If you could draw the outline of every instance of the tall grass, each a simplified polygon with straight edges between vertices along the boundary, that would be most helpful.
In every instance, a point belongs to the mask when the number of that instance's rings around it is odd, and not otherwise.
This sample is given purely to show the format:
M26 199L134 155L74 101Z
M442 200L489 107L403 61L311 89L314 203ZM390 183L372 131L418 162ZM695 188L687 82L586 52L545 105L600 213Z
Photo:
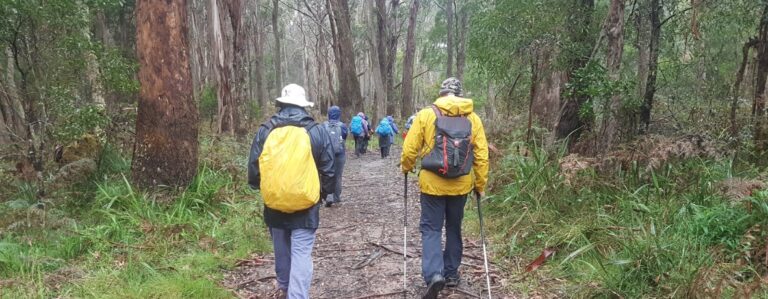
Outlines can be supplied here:
M49 212L71 220L71 225L37 225L27 228L5 231L0 236L0 298L82 297L95 298L223 298L232 296L216 283L221 274L221 269L232 265L236 259L246 258L250 253L270 251L270 245L260 217L261 203L256 193L247 189L228 168L205 159L193 183L183 192L145 192L133 187L127 178L130 163L118 155L105 153L93 181L60 196L70 197L70 203L49 208ZM5 204L2 211L6 216L23 218L26 212L11 213ZM28 198L29 189L19 188L17 198ZM238 159L238 167L244 170L244 160ZM222 156L221 160L233 160Z
M762 241L745 242L749 234L761 234L768 222L764 191L741 201L731 201L718 194L717 183L731 176L754 176L754 169L735 170L731 162L696 159L672 162L660 169L648 171L635 165L630 169L599 173L593 170L582 171L569 185L559 171L558 154L552 155L540 149L531 149L528 156L507 155L493 176L494 195L485 209L489 216L489 228L496 240L496 251L510 258L531 261L545 248L557 249L555 257L536 273L525 275L518 271L521 277L553 277L561 279L565 283L542 286L539 279L529 279L515 286L524 290L539 287L554 288L556 293L576 297L696 297L702 294L734 295L745 290L754 292L753 279L766 274L765 267L753 258L756 249L767 244ZM768 295L764 289L756 289L764 295ZM710 275L713 269L719 269L715 275ZM726 278L734 283L721 283Z

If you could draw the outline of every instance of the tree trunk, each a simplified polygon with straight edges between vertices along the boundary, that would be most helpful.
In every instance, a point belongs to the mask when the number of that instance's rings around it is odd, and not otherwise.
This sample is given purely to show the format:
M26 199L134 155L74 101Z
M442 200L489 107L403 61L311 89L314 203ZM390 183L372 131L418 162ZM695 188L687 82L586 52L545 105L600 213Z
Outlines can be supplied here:
M84 60L86 63L86 77L89 89L90 89L90 99L93 104L101 109L106 109L106 104L104 94L104 89L102 85L100 69L98 58L94 52L90 49L84 52ZM91 36L91 32L89 27L82 27L80 30L83 38L91 44L93 43ZM79 9L83 11L85 15L91 15L90 10L88 6L79 1L76 2Z
M283 74L282 70L281 37L280 31L279 22L278 23L280 13L279 10L279 0L273 0L272 13L272 27L275 40L275 53L273 57L275 65L275 86L278 95L280 94L283 86L282 79Z
M374 40L370 42L371 52L371 68L375 87L373 91L374 97L374 115L376 120L382 118L386 113L388 94L389 89L386 85L388 74L387 70L388 66L388 57L387 53L388 45L388 36L387 32L388 22L388 18L386 6L386 0L375 0L375 7L369 7L370 11L370 15L374 16L375 21L369 20L370 27L375 28L370 36ZM373 3L367 2L369 6Z
M394 85L395 67L396 61L399 31L399 24L397 20L397 17L400 0L391 0L390 5L390 11L387 23L387 33L388 31L387 40L387 53L385 70L387 74L385 78L387 99L387 108L386 115L394 115L396 112L397 102L395 96Z
M387 60L386 15L386 0L376 0L376 6L374 7L371 1L367 1L368 17L368 25L370 29L368 44L369 51L368 60L371 71L370 75L373 82L373 86L371 93L373 100L373 110L371 114L374 120L380 119L386 115L387 101L387 90L385 80L387 73Z
M360 91L360 85L355 64L355 56L353 43L349 10L348 0L327 0L327 6L331 14L331 26L334 45L333 45L337 68L337 74L339 85L339 105L342 110L342 117L345 119L350 119L352 114L363 109L363 103Z
M4 94L7 99L6 123L11 131L12 139L17 142L22 142L27 134L27 129L25 125L26 121L26 115L22 99L16 84L15 69L15 57L10 47L5 49L6 63L5 73L1 75L4 77L4 82L3 86L5 91Z
M760 22L757 43L757 53L758 61L754 95L755 118L755 125L754 142L758 153L765 153L768 148L768 121L765 120L765 111L766 101L765 96L766 86L766 82L768 78L768 3L766 3Z
M405 56L403 63L403 73L401 90L402 98L401 114L403 118L406 118L413 114L414 109L413 94L413 75L415 52L415 39L416 23L420 4L418 0L413 0L411 4L407 30Z
M567 113L566 109L578 109L578 107L572 105L578 103L575 101L567 101L563 105L563 88L568 75L556 67L558 56L560 55L556 44L550 40L543 42L536 42L532 48L533 52L532 71L532 84L531 97L533 97L532 104L532 113L540 125L550 130L557 132L563 124L572 124L579 120L567 119L562 119L569 116L578 117L578 113ZM567 133L563 138L568 137Z
M742 60L736 75L734 84L731 90L731 96L732 98L729 117L730 121L730 131L733 144L738 144L739 136L739 128L737 118L738 103L741 93L741 88L749 55L749 50L757 45L757 39L751 39L745 43L742 48Z
M259 10L261 0L255 0L254 7L255 11L253 16L255 25L252 39L254 49L253 70L256 93L255 97L256 97L260 107L261 115L265 115L264 111L267 106L268 100L268 96L266 90L266 84L264 80L264 48L263 46L266 41L264 28L263 28Z
M454 56L454 39L453 35L454 25L454 0L445 0L445 6L446 20L447 24L446 31L447 40L446 44L447 50L446 73L445 77L447 78L453 76L453 69L452 69L454 62L453 60Z
M492 83L488 82L487 85L487 95L486 93L487 100L485 104L485 119L489 121L487 128L492 133L494 128L490 126L496 123L495 121L497 113L497 93Z
M138 76L141 88L139 96L134 149L132 164L133 181L143 187L152 187L160 185L177 186L186 186L192 181L196 173L198 149L198 111L192 96L192 86L188 55L186 0L138 0L136 10L137 38L137 52L140 66Z
M469 14L466 7L460 11L458 22L459 27L458 30L458 40L456 62L456 76L460 81L464 82L464 70L466 62L466 49L468 28Z
M635 45L637 52L637 97L641 99L645 98L645 90L648 78L648 68L651 60L650 47L651 39L650 0L640 0L638 3L638 9L635 14L635 27L637 30L637 39ZM634 134L638 132L640 128L637 123L639 111L634 111L632 115L628 115L632 124L628 125L627 130Z
M568 60L569 67L567 80L570 80L574 73L586 66L589 61L593 44L593 40L590 28L594 11L594 0L575 0L573 9L566 25L568 27L570 38L574 46L574 50L566 54L570 56ZM555 138L560 139L568 138L569 145L578 140L583 132L589 130L592 125L592 118L584 119L580 113L583 105L589 101L589 97L583 94L578 94L574 96L564 97L560 115L555 130Z
M242 85L240 81L241 75L236 68L238 60L237 56L241 56L242 42L237 40L242 38L240 31L240 0L211 0L212 42L215 55L215 71L218 95L217 134L223 134L240 135L244 134L241 124L241 116L242 110L239 104L243 102L240 98L238 90Z
M643 99L643 103L640 114L641 126L641 134L647 134L649 129L656 88L656 84L659 54L661 31L662 24L660 20L662 8L661 0L650 0L649 14L650 28L650 39L648 45L649 61L648 59L647 78L645 84Z
M611 0L606 25L605 32L607 40L606 67L607 65L608 79L615 84L621 80L621 72L620 74L624 42L623 32L624 28L624 0ZM603 129L600 135L601 139L601 145L597 150L603 152L607 152L613 145L617 137L619 129L619 114L621 106L621 95L618 92L611 97L608 110L605 115Z

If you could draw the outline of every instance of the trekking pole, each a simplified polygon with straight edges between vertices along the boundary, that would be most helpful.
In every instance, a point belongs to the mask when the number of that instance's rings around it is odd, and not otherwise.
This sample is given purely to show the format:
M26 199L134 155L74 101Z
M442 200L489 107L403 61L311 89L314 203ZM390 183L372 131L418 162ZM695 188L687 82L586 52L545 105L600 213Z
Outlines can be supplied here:
M408 199L407 201L408 181L408 173L404 173L404 204L403 225L404 223L403 230L403 297L407 298L408 291L407 286L407 207Z
M488 258L487 254L485 237L484 232L484 227L481 209L481 200L480 195L478 192L476 195L478 214L480 229L481 238L483 251L483 256L484 264L486 279L486 285L488 293L488 299L492 299L491 292L491 287L489 269Z

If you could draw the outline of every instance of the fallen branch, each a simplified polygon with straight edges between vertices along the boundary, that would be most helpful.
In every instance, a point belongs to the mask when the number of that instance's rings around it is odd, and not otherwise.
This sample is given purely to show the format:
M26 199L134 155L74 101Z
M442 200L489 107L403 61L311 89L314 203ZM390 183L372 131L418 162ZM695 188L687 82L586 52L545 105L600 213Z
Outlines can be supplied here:
M358 251L365 250L365 248L339 248L335 249L319 249L313 250L316 252L341 252Z
M258 282L263 282L267 280L274 279L276 279L276 276L266 276L256 279L254 279L246 281L237 285L236 290L239 290L253 283Z
M384 245L373 242L367 242L372 245L380 248L385 250L396 254L403 255L403 252L386 246ZM416 257L420 257L421 255L414 256L409 254L406 256L410 258Z
M482 261L485 260L481 257L476 256L474 255L464 253L463 256L464 257L476 260ZM493 264L495 265L497 264L489 259L488 262L489 264Z
M356 299L366 299L375 298L386 297L401 294L407 291L400 291L394 292L381 294L377 294L359 297L353 298Z
M465 290L458 288L454 288L453 290L459 293L463 294L472 298L481 298L480 296Z
M377 249L367 257L367 258L351 267L354 270L358 270L370 265L378 259L383 256L384 256L384 254L381 249Z

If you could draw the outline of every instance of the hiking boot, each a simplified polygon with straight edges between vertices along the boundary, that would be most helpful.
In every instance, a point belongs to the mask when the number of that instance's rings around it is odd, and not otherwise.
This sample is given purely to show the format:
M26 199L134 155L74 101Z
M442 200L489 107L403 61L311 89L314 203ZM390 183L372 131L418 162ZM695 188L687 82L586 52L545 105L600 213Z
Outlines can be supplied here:
M327 201L326 201L324 205L326 207L330 208L332 206L333 202Z
M451 288L453 288L458 287L458 286L460 282L460 278L458 277L450 277L446 278L446 284L445 282L446 287Z
M442 275L436 273L431 279L425 293L422 297L422 299L436 299L441 290L445 287L446 282Z

